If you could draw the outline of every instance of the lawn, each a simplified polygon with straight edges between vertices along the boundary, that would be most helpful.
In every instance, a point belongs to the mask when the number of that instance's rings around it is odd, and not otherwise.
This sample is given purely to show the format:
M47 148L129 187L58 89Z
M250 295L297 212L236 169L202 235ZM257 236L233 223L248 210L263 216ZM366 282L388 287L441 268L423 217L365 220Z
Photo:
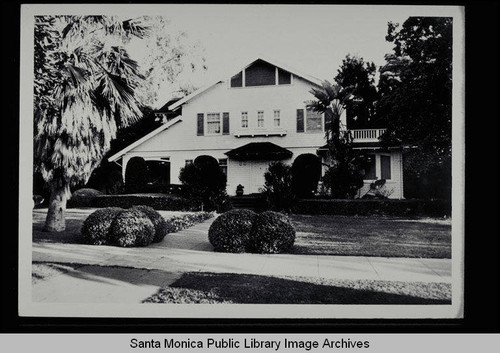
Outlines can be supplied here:
M326 255L367 256L394 257L431 258L451 258L451 220L423 219L412 219L374 216L374 217L359 216L291 215L292 222L297 232L293 253L300 254Z
M446 283L401 282L395 281L367 280L339 280L302 277L276 277L242 274L191 272L185 274L171 285L162 289L157 293L143 301L147 303L173 303L190 304L194 303L213 304L385 304L451 304L451 285Z

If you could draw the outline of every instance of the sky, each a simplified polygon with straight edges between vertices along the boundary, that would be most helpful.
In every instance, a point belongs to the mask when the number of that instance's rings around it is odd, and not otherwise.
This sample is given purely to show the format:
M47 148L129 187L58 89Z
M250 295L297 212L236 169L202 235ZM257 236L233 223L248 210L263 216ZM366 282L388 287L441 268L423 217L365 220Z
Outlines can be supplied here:
M290 67L323 80L332 80L346 55L362 57L366 61L374 62L377 68L384 64L384 55L391 52L393 46L385 40L388 21L403 23L408 17L417 15L438 16L448 11L447 7L426 6L333 5L166 5L154 7L154 11L145 7L144 14L162 15L171 20L171 29L185 31L190 41L197 43L203 48L208 70L204 72L184 73L180 79L189 81L196 87L201 87L230 76L259 56L264 56L285 64ZM158 107L171 97L170 87L166 85L161 91Z

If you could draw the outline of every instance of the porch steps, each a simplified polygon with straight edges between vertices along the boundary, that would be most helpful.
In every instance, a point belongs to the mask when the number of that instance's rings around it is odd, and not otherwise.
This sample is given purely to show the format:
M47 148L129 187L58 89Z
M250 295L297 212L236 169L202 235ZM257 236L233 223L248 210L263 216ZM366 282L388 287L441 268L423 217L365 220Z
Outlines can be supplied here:
M250 195L235 196L231 197L231 201L233 208L244 209L249 209L258 212L262 211L264 208L264 198L262 194L248 194Z

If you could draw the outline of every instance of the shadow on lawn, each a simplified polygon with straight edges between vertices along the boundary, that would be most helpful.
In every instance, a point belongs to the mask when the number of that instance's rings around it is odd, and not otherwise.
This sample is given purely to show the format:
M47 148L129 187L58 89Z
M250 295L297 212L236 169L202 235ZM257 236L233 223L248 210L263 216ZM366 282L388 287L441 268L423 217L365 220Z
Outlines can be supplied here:
M328 285L311 283L289 279L247 274L205 273L184 273L181 278L174 282L170 287L194 292L198 297L200 292L204 293L220 302L252 304L388 304L451 304L451 300L445 299L425 298L411 295L391 293L369 289L348 288L337 285ZM163 302L157 298L165 295L171 288L165 288L158 293L156 298L150 298L149 302ZM426 283L421 285L427 287L439 286L439 284ZM386 285L392 285L388 281Z

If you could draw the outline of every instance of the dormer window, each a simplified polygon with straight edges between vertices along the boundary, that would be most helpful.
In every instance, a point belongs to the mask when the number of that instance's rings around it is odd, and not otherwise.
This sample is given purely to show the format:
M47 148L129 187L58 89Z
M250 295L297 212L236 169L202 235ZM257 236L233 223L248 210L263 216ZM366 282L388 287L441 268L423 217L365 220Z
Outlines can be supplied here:
M292 83L292 73L277 67L263 60L256 60L253 64L231 77L230 82L230 87L234 88L245 87L265 86L288 85Z

